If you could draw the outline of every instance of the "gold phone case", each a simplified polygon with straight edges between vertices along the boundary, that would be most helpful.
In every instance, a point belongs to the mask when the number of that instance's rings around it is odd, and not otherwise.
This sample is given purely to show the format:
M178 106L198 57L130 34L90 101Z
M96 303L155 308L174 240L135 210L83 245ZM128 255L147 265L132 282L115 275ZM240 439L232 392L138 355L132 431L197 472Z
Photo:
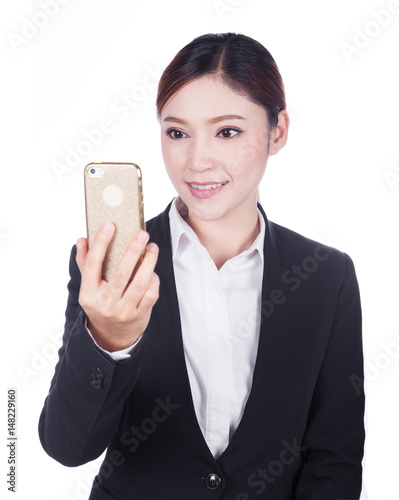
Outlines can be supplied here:
M113 238L109 246L103 263L102 276L108 282L113 269L123 255L129 242L138 231L145 228L143 206L142 177L140 167L133 163L89 163L84 170L84 177L87 233L89 249L92 244L95 236L105 222L109 221L115 224L116 230Z

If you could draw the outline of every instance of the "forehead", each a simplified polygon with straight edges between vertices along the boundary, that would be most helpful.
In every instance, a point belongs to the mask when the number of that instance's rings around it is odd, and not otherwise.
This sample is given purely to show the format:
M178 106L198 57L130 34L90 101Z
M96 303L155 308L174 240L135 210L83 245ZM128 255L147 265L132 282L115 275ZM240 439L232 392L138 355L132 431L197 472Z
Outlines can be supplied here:
M184 119L194 118L200 120L208 120L212 117L226 115L240 115L247 119L264 119L266 115L265 109L261 106L252 102L247 98L234 91L217 77L211 76L206 76L199 79L194 80L183 87L167 102L162 111L161 116L161 120L170 115Z

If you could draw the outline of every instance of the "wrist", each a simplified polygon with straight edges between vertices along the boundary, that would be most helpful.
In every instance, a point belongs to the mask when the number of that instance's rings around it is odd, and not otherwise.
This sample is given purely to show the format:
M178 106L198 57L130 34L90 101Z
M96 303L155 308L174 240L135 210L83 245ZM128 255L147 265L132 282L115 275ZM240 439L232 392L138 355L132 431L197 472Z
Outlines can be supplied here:
M95 342L102 350L112 353L117 351L121 351L133 347L136 342L138 341L141 335L133 338L129 336L117 336L113 334L105 333L99 329L87 318L87 322L86 326L89 331Z

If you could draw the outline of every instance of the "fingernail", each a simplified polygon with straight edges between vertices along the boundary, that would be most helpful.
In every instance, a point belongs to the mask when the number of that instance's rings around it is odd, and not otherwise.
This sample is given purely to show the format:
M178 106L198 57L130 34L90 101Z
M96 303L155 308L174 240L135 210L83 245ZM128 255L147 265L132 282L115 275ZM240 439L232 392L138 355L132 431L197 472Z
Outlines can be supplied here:
M107 234L111 232L113 228L113 224L109 222L106 222L102 227L102 232L106 233Z
M138 234L138 241L142 243L146 242L147 238L147 233L144 231L140 231Z
M150 243L147 248L148 250L149 251L155 253L158 251L158 246L154 243Z

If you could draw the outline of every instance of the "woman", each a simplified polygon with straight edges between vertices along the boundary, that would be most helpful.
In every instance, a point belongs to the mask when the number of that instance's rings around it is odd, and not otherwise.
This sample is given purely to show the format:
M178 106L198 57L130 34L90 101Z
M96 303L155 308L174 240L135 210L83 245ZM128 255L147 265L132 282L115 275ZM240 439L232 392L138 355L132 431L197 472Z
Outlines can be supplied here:
M289 124L282 80L272 56L261 44L245 36L230 33L198 37L181 50L165 70L159 83L157 103L164 163L178 195L164 212L147 223L147 231L135 236L108 283L101 280L101 263L115 229L111 223L105 224L88 252L85 238L79 239L71 254L69 292L63 347L39 423L40 438L47 453L65 465L76 466L98 457L107 448L107 452L89 499L228 499L317 500L358 499L360 494L364 433L363 423L364 401L363 388L351 383L363 377L360 300L353 264L348 255L313 241L269 221L257 200L258 190L269 156L277 153L286 144ZM124 290L132 270L146 245L148 251L132 283Z

